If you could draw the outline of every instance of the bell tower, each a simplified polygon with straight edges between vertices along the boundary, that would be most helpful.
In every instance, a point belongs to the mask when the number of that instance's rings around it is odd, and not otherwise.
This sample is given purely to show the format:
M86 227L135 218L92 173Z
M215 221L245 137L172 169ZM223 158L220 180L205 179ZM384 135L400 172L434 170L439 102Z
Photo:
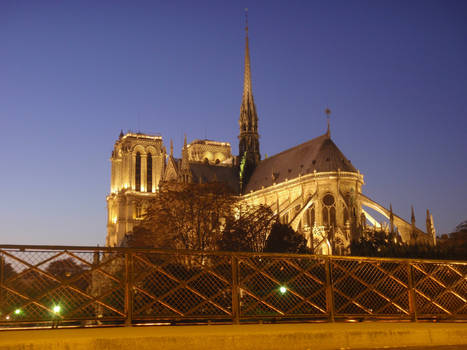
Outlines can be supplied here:
M124 240L126 235L132 232L134 227L141 219L145 209L158 190L165 165L165 149L163 145L161 136L129 132L125 134L121 132L119 138L115 143L111 158L111 183L110 193L107 197L107 207L108 213L106 246L120 246Z

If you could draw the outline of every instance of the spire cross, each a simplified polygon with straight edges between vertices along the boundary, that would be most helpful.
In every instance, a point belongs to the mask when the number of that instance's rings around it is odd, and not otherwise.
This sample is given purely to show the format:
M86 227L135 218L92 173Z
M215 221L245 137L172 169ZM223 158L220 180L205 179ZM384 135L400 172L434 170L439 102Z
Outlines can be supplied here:
M327 109L326 107L325 112L327 120L327 134L329 138L330 136L330 117L331 111L328 107Z
M248 32L248 8L245 8L245 18L246 26L245 28L247 34Z

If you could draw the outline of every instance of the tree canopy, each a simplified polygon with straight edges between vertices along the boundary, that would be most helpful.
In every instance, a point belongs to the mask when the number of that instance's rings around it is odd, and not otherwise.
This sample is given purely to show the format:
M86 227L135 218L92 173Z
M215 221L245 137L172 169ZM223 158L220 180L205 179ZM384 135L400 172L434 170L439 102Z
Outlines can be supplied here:
M306 253L310 251L307 247L307 241L304 236L297 232L293 230L291 226L287 224L282 224L276 221L272 227L271 232L266 242L265 250L266 252L289 253Z
M264 205L252 206L242 203L236 203L234 209L234 215L226 218L226 223L221 236L218 242L218 249L226 251L241 251L262 252L265 246L267 237L275 220L275 216L270 208Z
M172 249L214 250L221 235L226 218L233 215L233 206L235 198L228 188L220 183L190 184L169 184L162 186L159 193L151 202L140 225L135 229L132 237L129 242L130 246L154 247Z
M169 183L164 185L157 196L151 202L140 224L134 230L133 234L128 236L127 245L134 247L153 247L165 249L212 250L262 252L265 247L267 238L276 219L275 215L269 207L264 205L249 205L240 200L222 183L182 184Z
M467 256L467 234L462 235L460 232L452 233L449 238L438 240L437 245L433 246L428 244L422 244L410 245L397 240L388 239L387 234L383 231L374 231L362 236L357 240L351 241L351 255L356 256L391 257L392 258L409 258L434 259L465 260Z

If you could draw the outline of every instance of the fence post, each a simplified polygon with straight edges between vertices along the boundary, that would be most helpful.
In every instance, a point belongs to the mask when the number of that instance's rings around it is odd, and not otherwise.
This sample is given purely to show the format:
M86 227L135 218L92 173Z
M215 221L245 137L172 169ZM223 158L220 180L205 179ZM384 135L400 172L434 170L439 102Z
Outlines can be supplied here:
M125 264L125 311L126 317L125 322L125 326L132 326L133 306L133 282L132 284L133 276L133 259L132 252L126 250L125 255L125 260L124 258Z
M334 301L333 296L332 279L331 262L331 258L326 256L325 261L325 273L326 281L325 279L326 297L326 307L328 315L329 320L330 322L334 322Z
M0 314L3 309L3 303L5 299L3 294L4 294L3 290L4 276L4 259L3 254L4 253L0 252Z
M410 315L413 322L417 322L416 298L415 293L413 279L413 270L412 265L409 261L407 264L408 287L409 311Z
M240 318L240 305L239 296L238 273L238 257L233 255L232 256L232 261L231 259L232 267L232 320L234 324L239 324Z

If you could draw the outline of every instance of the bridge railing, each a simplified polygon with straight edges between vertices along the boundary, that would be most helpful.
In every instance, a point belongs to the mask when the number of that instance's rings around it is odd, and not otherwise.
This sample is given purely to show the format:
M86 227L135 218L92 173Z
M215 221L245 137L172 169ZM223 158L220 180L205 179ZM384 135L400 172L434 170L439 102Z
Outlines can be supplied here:
M201 322L220 321L238 323L244 321L339 320L343 319L402 320L434 319L467 320L467 262L304 255L177 251L119 248L29 246L0 245L0 326L79 325L133 324L167 322Z

